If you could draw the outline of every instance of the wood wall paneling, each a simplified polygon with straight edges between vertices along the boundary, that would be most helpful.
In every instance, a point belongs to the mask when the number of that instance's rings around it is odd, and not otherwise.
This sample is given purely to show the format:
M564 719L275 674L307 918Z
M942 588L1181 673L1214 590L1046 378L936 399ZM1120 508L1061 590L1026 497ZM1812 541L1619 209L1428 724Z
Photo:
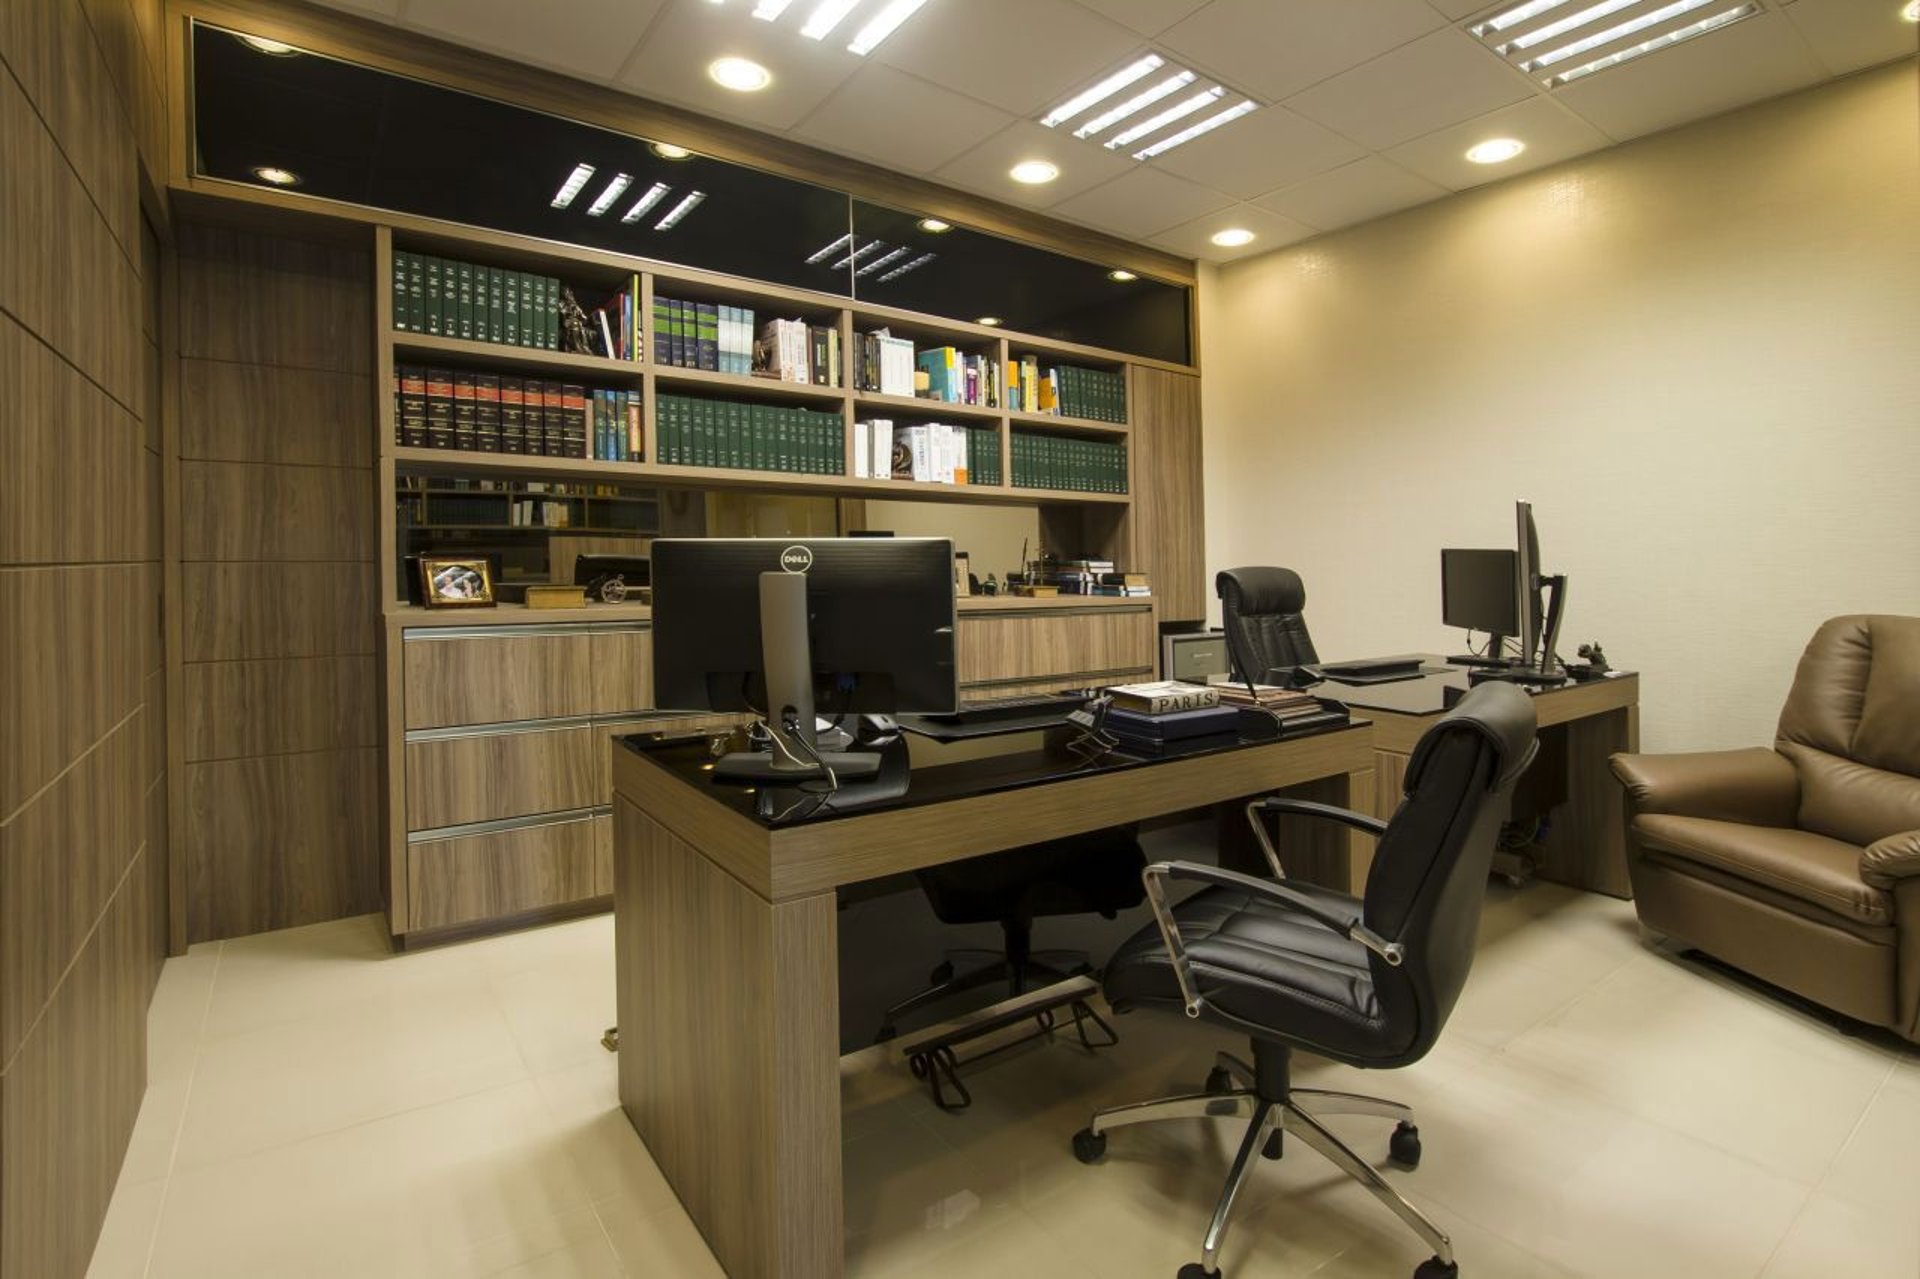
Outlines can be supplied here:
M1128 386L1131 435L1135 562L1149 574L1161 621L1205 619L1210 590L1205 571L1201 420L1199 378L1135 365Z
M182 565L181 602L184 657L187 662L330 656L375 653L379 613L376 583L364 564L313 564L267 568L248 563L198 563Z
M364 374L186 358L181 364L181 396L191 410L183 417L182 455L199 460L316 465L365 469L373 465L374 395L370 378Z
M189 561L308 562L368 562L370 574L374 543L374 512L367 495L371 480L366 471L340 468L182 460L183 559ZM271 572L262 572L262 589L271 589Z
M177 852L188 859L190 940L197 941L236 936L376 911L382 906L378 833L380 769L377 749L361 749L190 763L183 779L187 847Z
M612 891L600 871L603 849L608 846L610 818L597 817L524 827L480 835L409 843L410 927L416 929L440 928L575 902Z
M185 747L188 761L378 746L377 663L370 655L276 659L189 664L186 668Z
M188 222L181 227L178 249L181 257L180 352L183 357L370 375L372 367L372 256L367 249Z

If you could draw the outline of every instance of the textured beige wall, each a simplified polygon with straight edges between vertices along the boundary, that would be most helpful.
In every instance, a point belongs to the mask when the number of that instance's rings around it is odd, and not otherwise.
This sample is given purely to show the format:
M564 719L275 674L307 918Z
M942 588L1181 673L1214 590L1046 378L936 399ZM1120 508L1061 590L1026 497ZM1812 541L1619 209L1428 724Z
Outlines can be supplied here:
M1916 63L1912 60L1566 163L1202 275L1208 567L1278 562L1303 572L1315 642L1327 659L1416 650L1461 651L1462 636L1439 623L1438 548L1513 545L1513 499L1533 500L1546 568L1572 577L1562 654L1597 636L1615 664L1643 671L1643 744L1650 750L1711 748L1768 741L1799 650L1822 618L1847 611L1920 612L1920 169Z

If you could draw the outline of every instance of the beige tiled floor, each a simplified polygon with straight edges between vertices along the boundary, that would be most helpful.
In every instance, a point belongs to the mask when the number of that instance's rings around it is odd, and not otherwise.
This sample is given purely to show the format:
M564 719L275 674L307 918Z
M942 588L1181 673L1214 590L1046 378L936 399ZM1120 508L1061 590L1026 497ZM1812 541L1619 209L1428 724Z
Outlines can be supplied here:
M602 917L421 954L389 957L377 921L364 918L202 947L168 965L151 1014L152 1081L92 1270L97 1279L304 1276L691 1277L721 1273L617 1107L613 1060L596 1042L613 1017L610 921ZM1427 1157L1417 1174L1388 1174L1452 1233L1464 1275L1913 1279L1920 1274L1920 1056L1886 1039L1851 1038L1795 1009L1644 943L1627 904L1539 885L1519 893L1493 888L1476 968L1441 1046L1417 1067L1372 1078L1324 1062L1301 1062L1300 1082L1359 1087L1406 1099L1419 1109ZM1103 1166L1077 1165L1067 1143L1093 1105L1191 1088L1227 1038L1146 1013L1119 1021L1123 1045L1094 1057L1061 1045L1018 1055L976 1078L974 1110L956 1117L935 1112L903 1069L864 1054L844 1067L849 1272L873 1279L1056 1276L1169 1279L1196 1251L1236 1133L1200 1122L1116 1131ZM1408 1275L1425 1251L1382 1210L1308 1151L1263 1167L1227 1247L1233 1279ZM1384 1155L1384 1124L1334 1120L1365 1153Z

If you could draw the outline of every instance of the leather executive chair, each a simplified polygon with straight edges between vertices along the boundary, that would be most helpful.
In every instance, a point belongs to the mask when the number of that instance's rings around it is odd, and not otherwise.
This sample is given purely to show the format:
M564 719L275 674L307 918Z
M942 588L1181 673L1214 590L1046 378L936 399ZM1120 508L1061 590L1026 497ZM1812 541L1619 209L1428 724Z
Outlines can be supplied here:
M1108 919L1141 903L1145 894L1141 876L1146 860L1133 828L1106 829L922 869L915 874L938 920L949 925L995 922L1003 929L1004 953L953 951L929 976L929 988L887 1009L877 1040L894 1039L900 1019L972 989L1004 982L1009 997L1024 993L1038 979L1050 984L1090 970L1089 956L1081 952L1031 951L1033 923L1039 917L1097 913ZM963 954L989 954L991 962L956 976L953 959Z
M1278 1159L1283 1134L1295 1135L1369 1190L1435 1250L1415 1279L1444 1279L1458 1274L1448 1237L1320 1122L1319 1115L1360 1114L1396 1120L1389 1153L1403 1168L1417 1167L1422 1149L1411 1111L1398 1103L1350 1093L1290 1086L1290 1057L1295 1048L1361 1068L1392 1068L1415 1063L1431 1049L1458 997L1472 963L1491 856L1511 787L1536 753L1536 717L1528 695L1509 684L1478 685L1424 734L1408 759L1403 800L1390 822L1327 805L1275 796L1250 803L1247 812L1277 878L1270 880L1188 862L1155 863L1146 869L1148 896L1157 920L1120 947L1106 968L1103 993L1118 1014L1140 1006L1181 1007L1192 1018L1246 1033L1252 1038L1253 1065L1221 1053L1201 1093L1099 1111L1072 1142L1081 1162L1098 1162L1113 1129L1142 1122L1191 1117L1237 1117L1249 1122L1203 1243L1201 1261L1181 1267L1179 1279L1215 1277L1231 1213L1261 1154ZM1331 820L1377 835L1379 841L1362 898L1288 880L1258 818L1264 810ZM1170 910L1165 899L1168 881L1208 885Z
M1853 615L1830 619L1818 629L1802 655L1771 748L1611 758L1612 769L1627 790L1628 868L1639 918L1646 926L1835 1011L1920 1042L1920 617Z
M1216 574L1216 592L1222 603L1223 627L1233 670L1245 679L1265 683L1272 668L1313 664L1319 662L1302 613L1305 597L1304 583L1295 571L1279 567L1244 567L1224 570Z

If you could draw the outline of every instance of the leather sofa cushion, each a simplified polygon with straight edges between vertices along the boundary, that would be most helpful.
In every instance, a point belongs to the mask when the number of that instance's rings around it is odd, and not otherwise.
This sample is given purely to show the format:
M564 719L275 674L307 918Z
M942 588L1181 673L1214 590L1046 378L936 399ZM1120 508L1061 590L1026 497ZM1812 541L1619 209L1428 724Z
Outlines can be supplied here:
M1862 878L1873 887L1893 888L1903 879L1920 878L1920 830L1911 830L1888 836L1863 850L1861 861Z
M1860 879L1860 847L1806 831L1660 814L1643 814L1634 818L1633 830L1644 846L1757 884L1862 923L1884 926L1892 924L1894 906L1888 894Z
M1215 887L1204 890L1176 906L1174 913L1201 995L1222 1014L1259 1026L1288 1028L1286 1039L1302 1042L1321 1054L1358 1062L1392 1057L1404 1044L1389 1043L1365 947L1299 914L1269 905L1239 890ZM1124 943L1108 962L1103 981L1106 997L1117 1005L1136 1003L1180 1005L1180 991L1157 926L1150 924ZM1351 897L1291 880L1288 884L1358 918L1361 905Z
M1851 615L1831 619L1819 628L1804 651L1779 721L1777 745L1799 773L1801 804L1796 825L1844 841L1864 846L1900 831L1920 827L1920 700L1920 618L1879 615Z
M1796 826L1860 847L1901 831L1920 827L1920 778L1875 767L1799 744L1782 743L1778 750L1792 762L1800 778L1800 804Z

